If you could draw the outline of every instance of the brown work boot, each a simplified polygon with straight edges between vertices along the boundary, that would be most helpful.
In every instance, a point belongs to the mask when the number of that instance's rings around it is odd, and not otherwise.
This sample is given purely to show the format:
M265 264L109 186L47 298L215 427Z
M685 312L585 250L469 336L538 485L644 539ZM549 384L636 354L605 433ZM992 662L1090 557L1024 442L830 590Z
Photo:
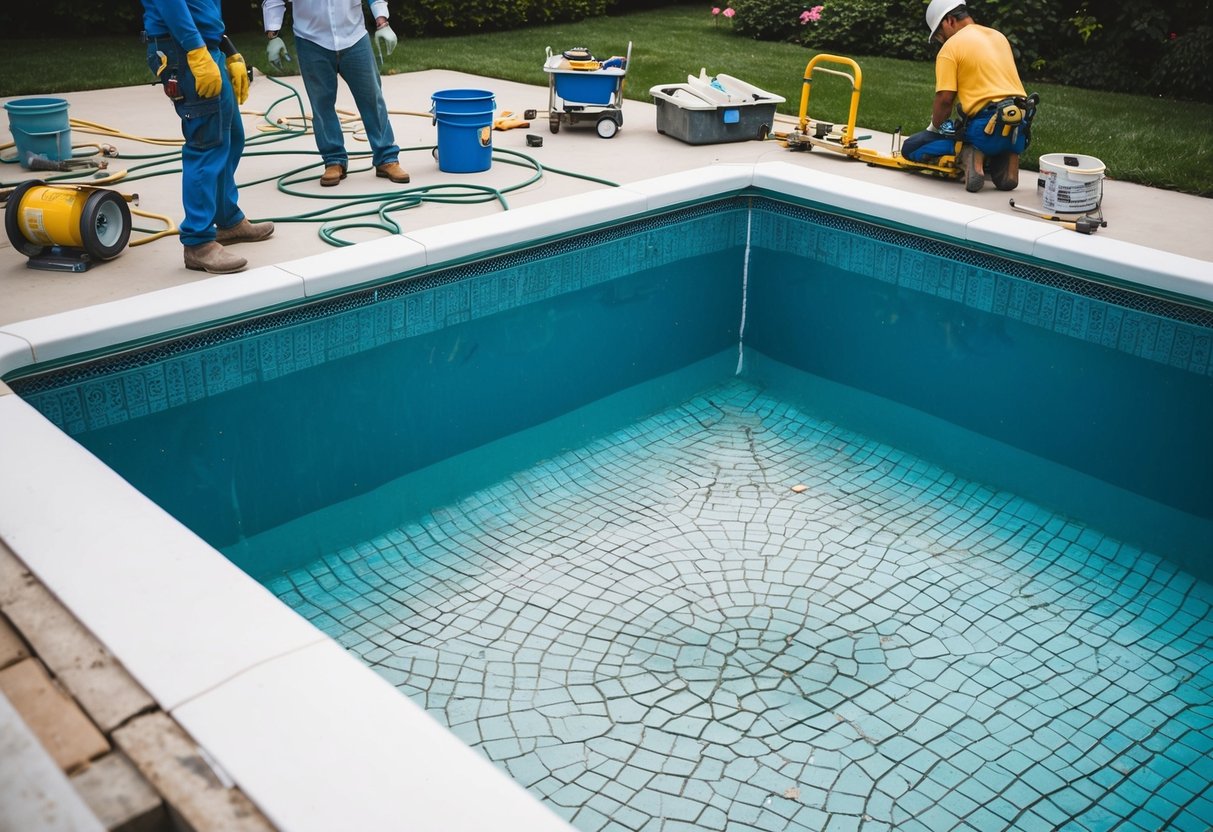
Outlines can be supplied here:
M387 178L392 182L398 184L402 184L410 182L410 175L400 166L398 162L390 162L376 166L376 176L382 178Z
M274 233L274 223L267 221L254 224L244 217L237 225L224 229L218 229L216 236L216 242L225 245L244 242L257 242L268 238Z
M1018 186L1019 170L1019 155L1014 153L1006 153L986 159L985 168L997 189L1003 191L1015 190Z
M966 191L972 193L980 192L984 185L983 154L973 146L965 144L957 158L957 162L963 173Z
M242 271L247 265L246 259L230 253L220 244L212 241L201 245L184 247L184 262L187 269L202 271L214 274L224 274Z
M337 185L342 179L346 178L346 172L345 167L339 164L327 165L320 179L321 186L329 187Z

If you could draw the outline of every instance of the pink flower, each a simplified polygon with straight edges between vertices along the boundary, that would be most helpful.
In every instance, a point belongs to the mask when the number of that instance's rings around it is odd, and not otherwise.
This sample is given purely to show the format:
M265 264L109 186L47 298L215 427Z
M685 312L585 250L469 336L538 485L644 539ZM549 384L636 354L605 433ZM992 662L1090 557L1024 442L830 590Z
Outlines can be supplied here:
M816 22L820 21L822 11L825 6L819 5L805 11L800 15L800 21L803 26L810 22Z
M1178 35L1174 32L1171 32L1169 36L1170 39L1173 40L1177 39Z
M722 10L718 7L714 7L711 11L712 15L715 16L720 14Z
M729 19L733 18L735 14L735 10L731 8L724 8L723 13L724 17L729 18Z

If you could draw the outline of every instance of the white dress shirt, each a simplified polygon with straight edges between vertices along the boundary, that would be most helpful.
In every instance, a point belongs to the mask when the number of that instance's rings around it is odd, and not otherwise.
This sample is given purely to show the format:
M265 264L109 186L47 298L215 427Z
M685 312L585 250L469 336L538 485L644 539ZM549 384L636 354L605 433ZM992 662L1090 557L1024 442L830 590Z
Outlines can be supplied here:
M292 0L293 31L295 36L332 51L344 50L354 45L367 33L362 8L363 0ZM263 0L262 6L264 29L268 32L280 30L285 16L285 0ZM374 18L389 17L388 3L384 0L368 0Z

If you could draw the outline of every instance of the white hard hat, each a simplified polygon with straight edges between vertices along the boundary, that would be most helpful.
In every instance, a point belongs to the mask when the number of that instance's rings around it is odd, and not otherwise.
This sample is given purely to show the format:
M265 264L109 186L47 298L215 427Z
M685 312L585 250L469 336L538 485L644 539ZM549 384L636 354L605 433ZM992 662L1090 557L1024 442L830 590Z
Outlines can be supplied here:
M926 12L925 18L929 32L929 43L936 31L947 14L961 5L965 5L964 0L931 0Z

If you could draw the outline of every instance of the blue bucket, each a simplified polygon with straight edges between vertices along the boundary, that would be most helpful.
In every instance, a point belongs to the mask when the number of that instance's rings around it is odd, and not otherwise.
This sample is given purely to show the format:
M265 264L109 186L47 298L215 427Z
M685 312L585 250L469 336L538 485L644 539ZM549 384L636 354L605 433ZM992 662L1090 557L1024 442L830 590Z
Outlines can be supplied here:
M57 98L27 98L6 102L4 106L9 115L10 129L16 145L19 163L27 168L28 156L43 156L52 161L69 160L72 156L71 134L68 113L68 101Z
M489 170L492 159L492 124L495 107L494 97L491 91L464 89L440 91L432 95L432 112L437 128L437 160L441 171L451 173L473 173Z

